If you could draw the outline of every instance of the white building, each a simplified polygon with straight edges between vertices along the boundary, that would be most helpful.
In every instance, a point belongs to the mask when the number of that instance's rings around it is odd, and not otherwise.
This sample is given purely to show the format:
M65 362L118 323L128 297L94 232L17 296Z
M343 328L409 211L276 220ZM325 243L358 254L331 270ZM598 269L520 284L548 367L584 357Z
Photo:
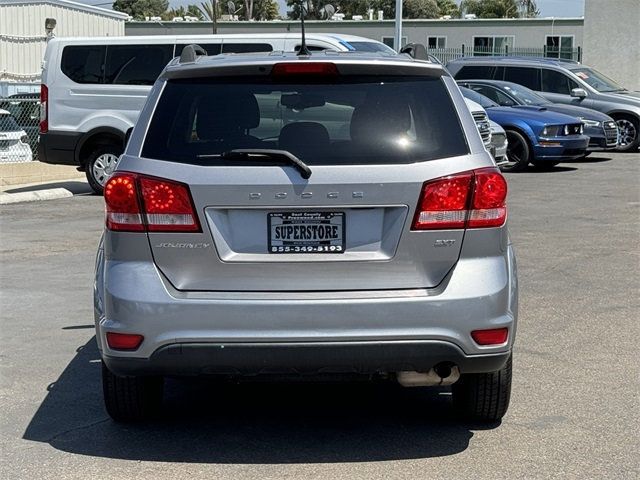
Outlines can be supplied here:
M82 36L124 36L124 24L128 16L123 13L66 0L1 0L0 5L0 84L11 82L38 82L41 74L41 64L48 36L45 27L45 19L50 18L55 19L56 25L52 32L55 37Z

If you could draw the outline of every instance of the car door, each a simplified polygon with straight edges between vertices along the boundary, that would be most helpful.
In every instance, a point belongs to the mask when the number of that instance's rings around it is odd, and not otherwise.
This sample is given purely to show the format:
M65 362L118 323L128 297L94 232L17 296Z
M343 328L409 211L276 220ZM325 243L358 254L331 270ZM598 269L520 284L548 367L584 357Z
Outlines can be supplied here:
M581 98L571 96L571 90L577 88L584 88L563 72L547 68L541 68L541 94L553 103L557 103L573 105L589 108L591 108L592 101L589 97Z

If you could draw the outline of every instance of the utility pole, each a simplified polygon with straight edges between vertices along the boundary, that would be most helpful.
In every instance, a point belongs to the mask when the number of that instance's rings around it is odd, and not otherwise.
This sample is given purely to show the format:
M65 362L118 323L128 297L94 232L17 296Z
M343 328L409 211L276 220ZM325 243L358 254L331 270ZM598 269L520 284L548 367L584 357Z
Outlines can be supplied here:
M401 47L402 33L402 0L396 0L395 19L395 25L394 46L395 51L399 51Z

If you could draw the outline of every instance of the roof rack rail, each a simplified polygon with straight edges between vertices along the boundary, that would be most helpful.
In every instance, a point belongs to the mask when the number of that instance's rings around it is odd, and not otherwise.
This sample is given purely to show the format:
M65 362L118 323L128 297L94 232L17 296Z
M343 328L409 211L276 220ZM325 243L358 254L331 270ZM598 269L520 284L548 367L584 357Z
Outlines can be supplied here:
M399 54L406 54L415 59L420 60L424 60L428 61L430 60L428 56L426 48L423 44L417 43L409 43L400 49Z
M200 46L196 44L191 44L184 47L181 53L179 61L180 64L185 63L191 63L195 62L198 56L207 56L207 52Z

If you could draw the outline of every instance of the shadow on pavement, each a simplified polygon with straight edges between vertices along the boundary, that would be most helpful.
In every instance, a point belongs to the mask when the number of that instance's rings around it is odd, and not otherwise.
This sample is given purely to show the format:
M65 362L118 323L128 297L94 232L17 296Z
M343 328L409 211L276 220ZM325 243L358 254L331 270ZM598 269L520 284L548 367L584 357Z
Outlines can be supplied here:
M99 354L93 337L77 354L55 383L49 386L47 395L25 431L23 439L48 443L58 450L83 455L143 461L253 464L355 462L435 457L456 454L466 449L477 426L464 425L450 417L450 397L445 390L405 389L392 383L339 383L328 384L306 383L251 383L233 384L201 379L169 379L166 383L164 415L161 420L141 425L120 425L111 421L102 407Z
M6 193L12 193L29 192L42 190L56 188L63 188L69 190L73 195L86 194L93 194L93 191L87 182L81 181L62 181L58 182L52 182L44 184L33 185L28 187L14 188L5 190Z
M590 156L586 156L588 157L585 157L569 161L562 163L599 163L611 161L613 159L610 157Z

